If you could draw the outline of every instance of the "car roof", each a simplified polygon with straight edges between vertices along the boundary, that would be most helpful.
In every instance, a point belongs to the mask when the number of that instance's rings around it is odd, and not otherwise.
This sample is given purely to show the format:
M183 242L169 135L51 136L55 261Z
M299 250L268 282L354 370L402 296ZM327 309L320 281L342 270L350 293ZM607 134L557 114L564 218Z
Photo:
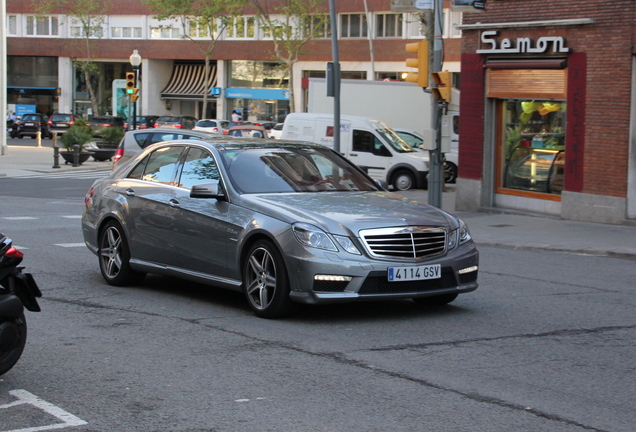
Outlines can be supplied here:
M230 127L229 130L266 130L263 126L251 124L252 125L239 125Z
M139 129L131 131L126 132L126 134L130 134L147 133L145 134L154 133L161 133L184 134L193 135L197 136L214 138L218 136L218 134L213 134L205 131L186 129L165 128L157 127L158 128Z

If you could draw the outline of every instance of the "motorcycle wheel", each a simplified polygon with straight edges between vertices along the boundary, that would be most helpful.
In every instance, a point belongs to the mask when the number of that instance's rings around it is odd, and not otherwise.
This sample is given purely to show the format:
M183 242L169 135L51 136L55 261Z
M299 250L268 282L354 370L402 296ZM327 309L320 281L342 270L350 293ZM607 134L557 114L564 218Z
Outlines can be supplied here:
M27 326L24 314L22 314L19 318L12 320L16 327L18 335L18 339L16 344L12 348L7 351L0 351L0 375L2 375L10 370L17 362L21 356L25 346L27 338ZM0 319L0 324L8 320L4 319Z

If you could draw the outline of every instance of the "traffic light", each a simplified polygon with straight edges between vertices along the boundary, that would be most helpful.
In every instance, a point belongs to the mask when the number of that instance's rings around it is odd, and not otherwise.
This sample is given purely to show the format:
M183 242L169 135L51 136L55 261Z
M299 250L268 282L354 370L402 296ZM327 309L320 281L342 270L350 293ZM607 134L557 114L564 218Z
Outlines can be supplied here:
M131 102L135 102L137 101L139 97L138 92L139 94L139 89L135 88L134 87L133 92L130 96L131 98Z
M131 95L133 96L136 85L136 79L135 72L126 72L126 94Z
M406 44L406 52L413 53L417 53L417 58L410 58L406 59L406 66L419 69L417 73L408 73L405 79L406 81L415 83L419 86L424 88L428 87L429 73L429 45L427 40L422 40L422 41Z
M439 71L431 74L433 79L437 85L437 87L431 89L433 94L438 101L451 103L451 73L448 71Z

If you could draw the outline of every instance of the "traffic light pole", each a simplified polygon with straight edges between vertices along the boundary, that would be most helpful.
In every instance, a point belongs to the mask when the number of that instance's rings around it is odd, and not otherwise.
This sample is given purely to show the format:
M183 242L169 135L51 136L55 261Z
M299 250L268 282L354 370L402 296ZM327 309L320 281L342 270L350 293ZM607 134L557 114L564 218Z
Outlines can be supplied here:
M444 103L440 103L436 98L431 98L433 103L432 112L432 125L434 125L436 132L436 141L434 150L429 150L429 156L428 204L441 209L442 200L443 164L441 148L442 141L441 128L442 111L444 108ZM434 14L434 39L433 64L432 71L437 72L442 70L442 41L443 9L443 0L435 0Z

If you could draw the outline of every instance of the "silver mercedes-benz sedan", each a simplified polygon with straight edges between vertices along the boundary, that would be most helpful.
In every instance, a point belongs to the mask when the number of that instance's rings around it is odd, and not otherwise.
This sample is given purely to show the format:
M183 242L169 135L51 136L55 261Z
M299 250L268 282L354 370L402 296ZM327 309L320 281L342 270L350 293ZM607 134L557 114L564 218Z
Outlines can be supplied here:
M310 304L405 298L427 304L447 304L460 294L477 289L478 251L463 220L441 210L389 192L336 152L326 147L302 142L216 138L165 142L149 146L136 157L118 167L108 176L95 182L87 193L82 225L86 246L97 255L101 272L107 283L118 286L140 283L146 273L162 274L244 292L250 307L258 316L270 318L283 316L292 310L294 303Z

